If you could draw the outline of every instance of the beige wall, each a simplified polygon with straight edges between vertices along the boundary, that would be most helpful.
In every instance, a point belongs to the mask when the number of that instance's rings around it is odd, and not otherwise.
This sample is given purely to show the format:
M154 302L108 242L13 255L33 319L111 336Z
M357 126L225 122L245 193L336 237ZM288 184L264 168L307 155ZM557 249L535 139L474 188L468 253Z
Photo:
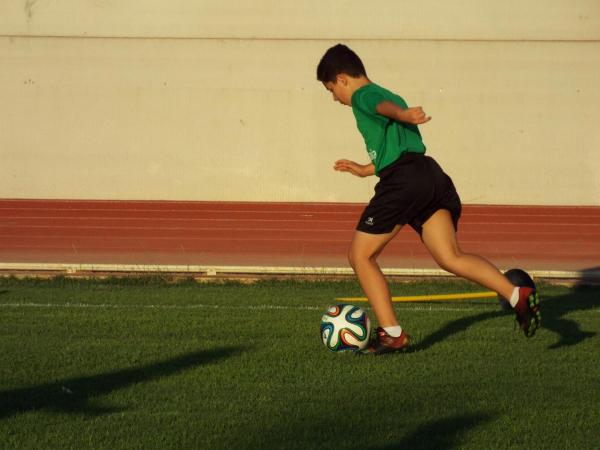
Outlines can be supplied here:
M315 66L326 47L344 41L360 54L372 79L402 94L410 104L422 104L434 119L421 129L430 153L448 169L466 203L555 204L600 204L600 2L593 0L408 2L404 1L345 2L209 1L68 1L31 0L0 3L0 198L51 198L288 201L368 201L375 179L363 180L332 172L333 160L343 156L366 162L366 154L350 110L332 102L328 93L315 80Z

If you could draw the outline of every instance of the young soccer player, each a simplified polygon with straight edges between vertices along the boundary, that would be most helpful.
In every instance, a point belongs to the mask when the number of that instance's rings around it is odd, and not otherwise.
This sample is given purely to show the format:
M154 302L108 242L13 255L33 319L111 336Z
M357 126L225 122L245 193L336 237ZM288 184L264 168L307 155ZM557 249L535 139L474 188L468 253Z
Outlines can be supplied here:
M456 232L461 210L460 199L450 178L431 157L425 155L426 149L417 125L424 124L431 120L420 107L408 107L403 98L370 81L359 57L345 45L339 44L327 50L317 66L317 78L333 96L333 100L352 108L359 130L363 136L371 163L363 165L343 158L335 162L334 169L361 177L377 175L380 179L375 188L375 194L361 216L349 249L349 261L373 309L379 324L375 337L369 345L369 353L380 354L401 350L408 346L410 339L398 323L392 304L388 284L377 263L377 256L406 223L415 230L434 259L444 270L482 285L509 300L516 313L516 319L527 337L533 336L540 324L539 298L534 289L514 286L492 263L479 256L462 252L457 241Z

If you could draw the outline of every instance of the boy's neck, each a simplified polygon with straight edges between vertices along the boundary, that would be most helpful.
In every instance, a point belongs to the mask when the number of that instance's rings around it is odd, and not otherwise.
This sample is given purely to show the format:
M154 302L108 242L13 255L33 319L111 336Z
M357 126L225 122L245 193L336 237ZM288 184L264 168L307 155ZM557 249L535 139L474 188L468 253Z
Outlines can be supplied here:
M348 83L352 93L353 93L357 90L367 85L373 83L365 76L355 77L349 77L348 79Z

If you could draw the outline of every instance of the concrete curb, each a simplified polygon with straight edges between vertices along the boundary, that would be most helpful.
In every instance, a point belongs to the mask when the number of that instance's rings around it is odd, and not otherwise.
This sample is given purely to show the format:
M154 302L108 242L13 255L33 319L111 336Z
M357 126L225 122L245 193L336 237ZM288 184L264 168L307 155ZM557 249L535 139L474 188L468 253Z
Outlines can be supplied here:
M156 274L175 273L205 276L253 275L297 275L318 276L353 275L352 269L348 267L308 267L286 266L233 266L199 265L177 265L119 264L90 264L58 263L0 263L0 272L22 272L35 274L37 272L50 272L71 275L87 273L107 273ZM527 270L533 278L585 280L592 281L600 281L600 270L582 271ZM383 268L384 274L389 276L424 277L453 277L454 275L440 269L410 268Z

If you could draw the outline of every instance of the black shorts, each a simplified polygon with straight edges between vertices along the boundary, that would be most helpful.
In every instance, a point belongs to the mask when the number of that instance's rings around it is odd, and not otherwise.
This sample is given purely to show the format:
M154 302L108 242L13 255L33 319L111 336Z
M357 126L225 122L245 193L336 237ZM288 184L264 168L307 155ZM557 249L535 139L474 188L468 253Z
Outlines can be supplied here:
M443 209L449 210L456 230L461 212L461 202L451 179L443 171L434 159L423 154L415 153L405 153L395 162L380 172L380 180L375 187L375 194L365 209L356 228L360 231L372 234L381 234L391 232L395 226L408 224L421 236L423 224L438 210Z

